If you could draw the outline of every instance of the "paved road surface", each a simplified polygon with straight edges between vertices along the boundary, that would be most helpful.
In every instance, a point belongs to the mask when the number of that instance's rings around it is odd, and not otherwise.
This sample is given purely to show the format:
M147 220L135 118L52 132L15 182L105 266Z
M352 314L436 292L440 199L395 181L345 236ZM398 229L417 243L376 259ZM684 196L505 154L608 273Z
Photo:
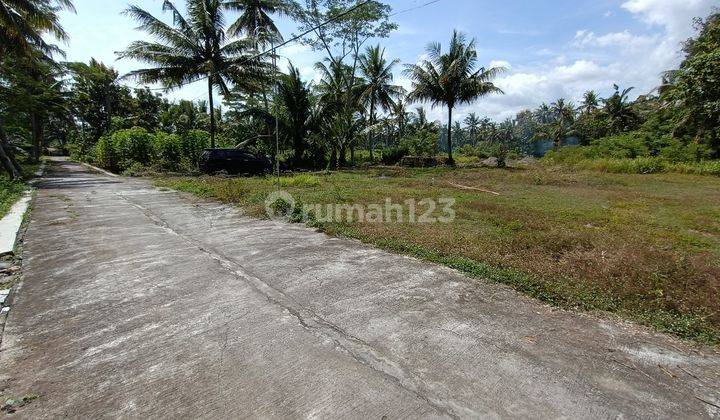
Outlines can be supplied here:
M146 181L121 179L93 173L76 164L56 161L39 187L25 246L24 278L4 332L0 362L2 397L40 396L14 415L35 418L159 417L422 418L550 418L717 418L720 413L720 356L635 327L551 309L500 286L473 280L451 270L383 252L349 240L333 239L297 225L280 225L242 217L235 208L194 200L178 193L154 189Z

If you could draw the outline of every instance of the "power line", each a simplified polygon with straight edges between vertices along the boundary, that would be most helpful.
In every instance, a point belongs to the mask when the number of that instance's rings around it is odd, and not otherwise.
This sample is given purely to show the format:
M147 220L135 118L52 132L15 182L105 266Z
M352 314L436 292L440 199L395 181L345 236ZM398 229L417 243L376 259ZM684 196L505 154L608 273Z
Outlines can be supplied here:
M405 13L423 8L439 2L442 0L432 0L420 5L404 9L396 12L389 15L389 17L393 17L403 13Z
M345 11L334 16L327 20L280 44L246 59L236 64L245 64L249 62L271 53L275 54L278 49L296 41L321 28L348 15L373 1L374 0L366 0L359 3ZM392 17L427 7L440 2L442 0L431 0L419 5L401 10L391 14L387 17ZM175 86L164 88L148 88L154 91L166 91L172 89L178 89L196 82L208 79L211 75L206 75L190 82ZM228 69L222 69L215 74L224 72Z
M281 48L335 21L349 14L373 1L374 0L366 0L361 3L359 3L345 11L340 13L294 37L280 44L237 63L235 65L246 64L251 61L256 60L261 57L268 54L273 53L279 48ZM207 75L187 83L166 88L154 88L150 90L161 90L178 89L190 84L207 79L212 76ZM224 72L228 69L222 69L215 74Z

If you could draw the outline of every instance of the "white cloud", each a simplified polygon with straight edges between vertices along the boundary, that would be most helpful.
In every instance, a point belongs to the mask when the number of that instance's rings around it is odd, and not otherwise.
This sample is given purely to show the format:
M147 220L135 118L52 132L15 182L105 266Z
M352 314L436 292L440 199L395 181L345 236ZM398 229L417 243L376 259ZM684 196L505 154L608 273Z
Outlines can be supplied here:
M691 36L694 31L690 24L693 18L698 17L704 17L708 15L713 5L718 6L714 0L629 0L622 4L622 8L627 10L631 13L638 16L645 22L651 25L658 25L664 27L667 35L677 40L682 40Z
M487 67L489 68L498 67L503 67L509 70L513 67L511 65L508 61L504 60L491 60Z
M657 42L657 37L653 36L639 35L632 34L627 30L620 32L613 32L598 36L594 32L590 32L583 30L579 30L576 34L573 45L577 47L620 47L624 49L630 49L635 50L651 46Z
M575 36L561 53L554 53L550 50L545 51L547 59L530 67L512 69L509 73L494 81L506 94L485 97L473 104L459 107L456 111L457 119L463 118L466 113L475 112L499 120L511 117L523 109L534 108L543 102L551 102L561 97L578 102L586 90L595 90L604 95L610 93L614 82L624 87L635 86L634 95L644 94L656 87L663 71L677 67L682 57L681 43L695 34L692 22L693 18L707 16L717 0L627 0L621 6L636 19L648 25L648 32L640 33L628 30L598 34L587 30L578 30ZM445 110L436 109L429 115L446 122Z

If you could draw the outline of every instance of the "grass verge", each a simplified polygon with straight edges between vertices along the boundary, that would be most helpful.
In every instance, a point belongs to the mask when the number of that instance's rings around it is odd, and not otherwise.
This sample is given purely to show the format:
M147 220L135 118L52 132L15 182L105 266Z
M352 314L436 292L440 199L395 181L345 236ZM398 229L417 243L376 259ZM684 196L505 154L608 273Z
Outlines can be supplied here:
M595 311L607 311L669 333L708 344L720 344L720 193L720 178L691 175L669 174L642 175L589 172L539 166L522 170L474 169L376 169L307 175L283 180L282 185L298 202L312 204L361 204L384 203L388 197L396 203L411 199L451 197L455 199L456 219L451 223L363 223L351 220L314 224L329 234L354 238L388 250L413 256L460 270L472 276L506 284L526 294L558 307ZM275 188L271 178L248 178L178 177L155 180L159 185L243 206L251 216L264 217L264 198Z
M0 218L4 217L12 207L20 198L27 188L27 180L33 177L35 173L39 168L41 164L23 164L22 168L25 179L12 181L4 172L0 172Z

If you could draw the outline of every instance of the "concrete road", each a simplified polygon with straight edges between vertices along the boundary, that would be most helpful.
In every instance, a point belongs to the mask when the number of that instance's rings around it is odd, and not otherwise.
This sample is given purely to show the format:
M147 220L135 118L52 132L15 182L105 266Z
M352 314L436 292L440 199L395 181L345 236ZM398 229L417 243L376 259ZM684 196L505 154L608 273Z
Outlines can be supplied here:
M243 217L236 208L198 201L176 192L155 190L146 181L121 179L93 173L76 164L56 161L39 188L25 245L24 278L5 328L0 361L3 399L39 396L13 415L28 418L80 417L327 418L719 418L720 409L720 357L709 349L694 348L635 326L552 309L498 285L474 280L452 270L394 255L348 240L334 239L298 225L282 225Z

